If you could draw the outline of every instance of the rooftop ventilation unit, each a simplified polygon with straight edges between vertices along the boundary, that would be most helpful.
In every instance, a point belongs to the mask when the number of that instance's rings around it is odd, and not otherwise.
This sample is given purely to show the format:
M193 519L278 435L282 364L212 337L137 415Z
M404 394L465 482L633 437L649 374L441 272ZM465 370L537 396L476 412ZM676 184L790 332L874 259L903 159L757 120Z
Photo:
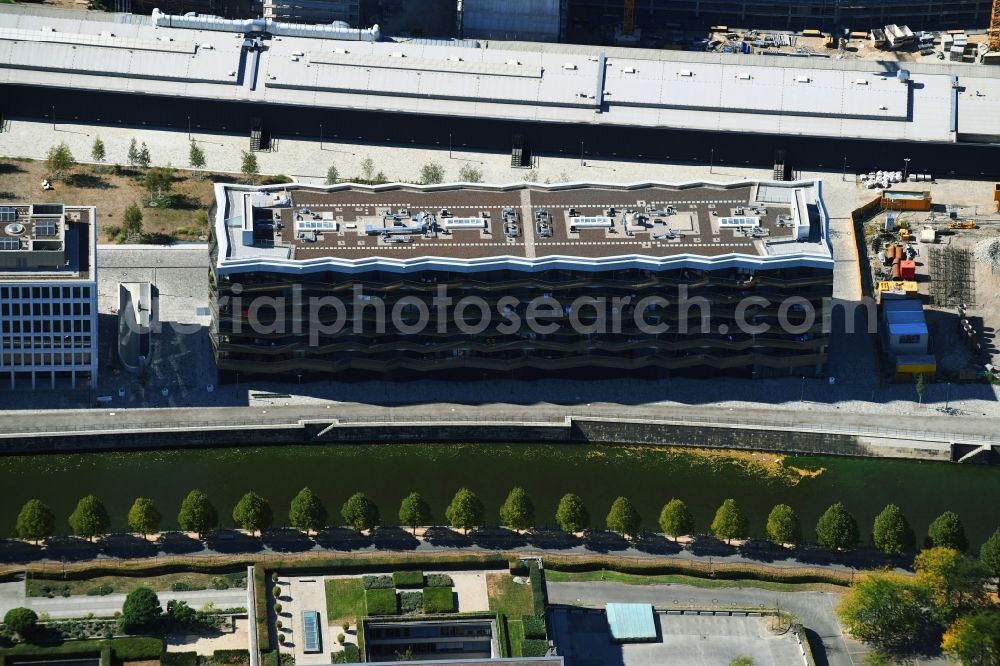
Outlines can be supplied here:
M811 78L807 76L798 76L795 80L799 83L809 83L811 82Z
M637 72L636 68L632 67L626 67L622 69L622 73L627 73L632 74Z
M679 76L686 77L692 77L694 73L690 70L680 70L679 72Z
M570 217L570 231L574 232L580 229L609 228L613 227L613 221L611 217L603 216L595 216L591 217Z
M513 66L518 66L521 64L520 61L513 59L509 60L507 60L505 64Z
M855 82L856 85L868 85L869 83L867 80L863 79L856 79Z
M577 65L573 63L566 63L563 65L563 69L568 70L577 70Z
M737 74L736 78L740 80L745 80L747 81L752 79L752 78L751 74L747 73L741 73Z
M721 229L741 229L754 228L760 226L760 218L748 216L735 216L731 217L719 217L719 225Z

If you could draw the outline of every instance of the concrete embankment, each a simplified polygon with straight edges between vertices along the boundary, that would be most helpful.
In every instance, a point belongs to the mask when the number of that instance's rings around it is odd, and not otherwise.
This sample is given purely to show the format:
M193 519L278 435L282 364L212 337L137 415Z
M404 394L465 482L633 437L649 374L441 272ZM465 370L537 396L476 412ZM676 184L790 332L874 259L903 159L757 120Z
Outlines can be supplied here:
M126 410L112 414L82 412L77 420L65 412L36 415L33 425L19 430L10 418L0 433L0 454L288 444L321 444L389 442L540 442L650 444L767 451L997 463L999 445L991 435L966 432L953 433L944 428L926 432L880 429L846 414L831 422L802 413L776 413L765 420L744 418L740 415L673 414L665 408L655 415L625 408L621 414L603 413L564 415L551 406L525 420L527 413L467 410L448 419L433 420L406 410L394 410L386 420L384 412L367 418L353 412L345 418L333 418L306 410L281 409L240 413L214 409Z

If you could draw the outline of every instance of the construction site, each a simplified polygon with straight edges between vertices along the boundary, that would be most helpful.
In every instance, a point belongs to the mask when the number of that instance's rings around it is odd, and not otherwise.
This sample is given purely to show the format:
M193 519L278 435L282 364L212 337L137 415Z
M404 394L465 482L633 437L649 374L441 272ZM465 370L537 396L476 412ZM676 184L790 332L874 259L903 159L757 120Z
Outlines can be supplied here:
M1000 185L995 185L993 208L985 211L983 206L965 206L933 201L929 191L886 190L853 214L863 236L858 248L867 254L861 258L862 281L878 305L878 332L883 380L898 382L954 382L995 381L999 380L996 331L1000 323L1000 213Z

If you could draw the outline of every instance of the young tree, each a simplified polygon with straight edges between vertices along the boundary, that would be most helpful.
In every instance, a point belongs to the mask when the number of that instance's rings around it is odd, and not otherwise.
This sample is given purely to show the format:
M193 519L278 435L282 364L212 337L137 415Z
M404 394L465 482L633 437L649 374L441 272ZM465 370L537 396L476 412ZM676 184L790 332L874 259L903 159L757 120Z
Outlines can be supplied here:
M533 504L525 489L521 487L515 487L510 492L500 510L500 524L518 531L524 530L533 526L535 513Z
M426 185L429 184L437 184L443 182L444 178L444 171L442 167L436 163L430 161L421 168L421 183Z
M40 540L53 535L55 523L53 511L44 503L37 499L31 499L24 504L18 515L16 525L16 531L18 538L35 541L36 545Z
M337 167L334 165L332 165L328 168L326 177L325 184L330 185L336 184L339 180L339 173Z
M189 150L189 166L194 169L203 169L206 163L204 152L196 143L195 141L191 140Z
M968 543L963 524L957 514L951 511L946 511L932 521L928 529L928 542L931 546L952 548L964 553L968 548Z
M461 488L456 493L451 502L445 511L445 517L451 527L463 529L463 533L467 534L469 529L481 526L484 520L485 509L481 500L474 492L467 488Z
M589 527L590 521L589 513L582 500L578 495L571 493L567 493L561 499L558 505L555 517L556 522L560 529L566 532L575 533L583 531Z
M766 532L767 538L779 545L784 544L798 545L802 542L803 536L800 521L797 515L791 507L785 504L778 504L773 508L768 517L766 525Z
M931 601L929 592L925 586L904 576L890 573L873 573L861 576L854 584L837 608L838 615L846 630L855 638L872 644L879 649L894 650L912 643L933 621L929 613Z
M259 531L269 528L273 522L273 511L268 501L254 492L249 490L235 505L232 513L233 523L243 529L249 530L253 536Z
M401 524L411 527L415 535L416 527L429 524L431 520L431 513L429 505L419 492L411 492L401 503L398 516Z
M606 526L608 530L619 533L624 537L629 535L634 536L637 534L641 523L641 518L628 498L619 495L614 501L606 517Z
M127 160L130 166L138 166L140 159L140 152L135 138L132 138L127 153Z
M983 543L980 549L980 561L987 569L993 578L1000 578L1000 527Z
M151 161L150 151L144 141L138 152L137 165L143 168L149 168Z
M371 157L363 159L361 166L363 179L367 182L372 181L375 173L375 163Z
M380 515L377 506L363 492L357 492L344 503L341 510L341 514L345 522L355 530L360 531L371 529L378 525L380 521Z
M92 541L94 537L106 534L110 524L110 519L106 509L100 499L93 495L88 495L80 499L75 509L69 517L68 521L74 534Z
M915 390L918 396L918 404L922 404L922 400L925 390L925 382L923 374L918 374L915 380Z
M141 587L129 593L124 601L121 614L118 618L118 627L124 633L135 633L154 628L162 614L162 609L158 598L155 592L149 588Z
M876 517L873 524L872 537L872 542L879 551L888 555L896 555L914 550L915 546L915 535L910 525L898 506L889 503Z
M1000 664L1000 610L993 609L977 612L957 619L943 635L941 646L943 651L962 664L969 666L989 666Z
M141 209L136 203L132 203L124 212L123 219L122 231L127 240L134 240L142 235L142 223L143 217Z
M35 611L24 607L15 607L7 611L4 616L3 623L7 629L23 639L28 638L37 626L38 617Z
M197 533L199 538L203 538L204 534L217 527L219 522L217 511L205 493L199 490L192 490L182 501L177 521L182 530Z
M326 526L328 515L327 510L318 496L308 487L304 487L292 500L289 512L289 519L292 526L307 533L311 531L317 532Z
M744 539L749 537L749 522L744 513L733 499L726 499L718 509L709 528L715 536L730 543L733 538Z
M256 156L253 152L242 151L241 172L246 184L255 185L259 175L259 168Z
M940 617L946 620L950 620L964 611L982 606L987 598L986 583L989 574L980 562L961 553L954 549L945 547L935 547L920 552L913 561L917 580L928 587L932 594Z
M161 523L162 517L161 513L152 500L148 498L139 497L134 502L128 513L128 524L130 529L134 532L142 533L144 540L148 534L158 532Z
M846 549L854 547L859 541L859 533L856 519L846 509L841 502L832 505L820 518L816 527L817 540L820 546L829 549Z
M481 170L469 164L465 164L459 169L458 176L458 180L461 182L474 183L478 183L482 181L483 174Z
M52 179L56 179L60 178L63 172L71 168L74 163L74 158L69 148L65 142L62 142L57 145L50 148L47 155L46 164Z
M106 158L106 150L105 145L99 136L97 136L92 144L91 155L92 160L99 163L103 163Z
M388 178L383 171L378 171L371 180L372 184L383 184L388 182Z
M143 184L151 200L158 205L167 203L166 198L172 189L174 176L174 169L167 167L153 167L148 170L143 179Z
M664 505L661 511L659 518L659 525L663 533L671 537L676 541L679 536L691 534L694 529L694 522L693 517L685 502L677 498L673 498Z

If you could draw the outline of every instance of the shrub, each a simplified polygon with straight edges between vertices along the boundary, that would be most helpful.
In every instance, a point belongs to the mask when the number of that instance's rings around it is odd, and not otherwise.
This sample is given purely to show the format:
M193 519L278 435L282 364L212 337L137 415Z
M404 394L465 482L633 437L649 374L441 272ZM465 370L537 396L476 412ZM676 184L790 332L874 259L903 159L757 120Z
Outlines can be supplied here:
M361 663L360 651L357 645L349 643L344 646L343 654L345 655L345 663Z
M276 614L277 614L281 613L283 607L281 603L279 602L275 602L274 606L274 610Z
M283 628L283 623L281 619L276 619L275 624L276 628L280 630L281 629Z
M341 627L344 633L348 633L350 626L350 622L345 620L342 624Z
M424 612L429 614L448 613L454 612L454 605L453 594L451 588L437 587L432 588L425 588L423 591L423 604Z
M217 590L225 590L230 588L231 586L230 580L224 577L213 577L211 583L212 589Z
M278 652L275 650L270 650L262 653L262 661L261 659L262 666L278 666L279 662Z
M524 616L522 622L523 629L525 638L530 639L545 639L547 636L546 624L544 618L540 616Z
M281 593L281 589L278 585L274 585L272 589L272 593L275 598L279 597Z
M271 578L272 582L274 583L278 583L279 581L279 575L277 572L273 572Z
M399 593L400 603L400 611L404 614L412 614L421 612L423 608L423 595L421 591L403 591Z
M141 587L129 593L124 602L121 615L118 619L119 629L125 633L133 633L151 628L160 618L162 611L158 597L153 590Z
M161 666L197 666L198 656L196 652L163 652L160 658Z
M425 587L446 587L451 588L454 584L453 579L448 574L428 574L425 578Z
M394 589L369 589L364 592L367 615L395 615L399 613L397 602L397 596Z
M283 633L279 633L277 637L277 642L282 645L285 643L286 639L285 635Z
M344 651L330 653L331 661L332 664L339 664L346 663L345 659L346 655Z
M105 584L96 587L91 589L86 592L87 595L92 596L102 596L110 594L114 592L114 590L112 586Z
M22 607L16 607L7 611L4 617L4 624L7 629L21 636L22 638L27 636L37 627L38 617L36 612L30 609Z
M536 639L526 639L521 644L522 657L541 657L547 655L549 647L548 641Z
M362 577L362 585L365 590L382 589L394 589L395 585L394 584L393 577L388 575L367 575Z
M203 590L206 588L200 585L194 584L194 585L183 582L178 581L171 584L171 591L175 592L198 591Z
M112 647L115 658L119 661L142 661L159 659L163 653L164 647L163 641L158 638L139 637L135 638L112 639Z
M343 645L345 642L346 638L344 634L340 633L339 635L338 633L337 640L338 644Z
M419 571L397 571L392 574L392 579L393 583L396 588L421 588L424 584L424 574Z

